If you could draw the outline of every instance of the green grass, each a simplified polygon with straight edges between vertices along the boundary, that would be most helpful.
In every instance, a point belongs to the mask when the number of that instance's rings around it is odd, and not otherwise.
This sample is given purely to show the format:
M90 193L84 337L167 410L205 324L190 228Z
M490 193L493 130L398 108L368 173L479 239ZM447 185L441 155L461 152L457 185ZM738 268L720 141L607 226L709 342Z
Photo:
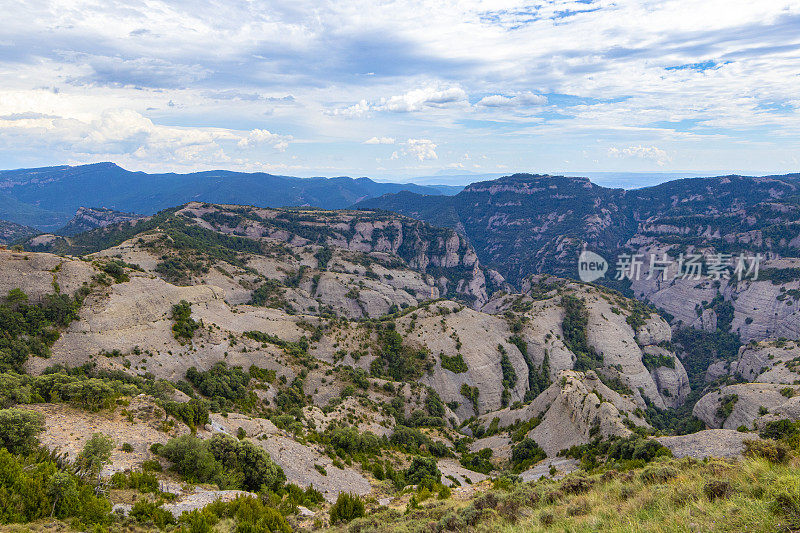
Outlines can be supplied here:
M545 481L513 485L510 490L492 489L469 500L429 500L404 513L391 509L379 510L351 523L349 531L419 532L462 531L520 533L553 531L578 532L612 531L617 532L772 531L795 530L800 524L800 473L797 461L784 465L770 463L763 459L748 459L738 463L714 460L704 462L687 459L670 459L655 462L641 469L626 471L610 470L592 475L573 474L561 481ZM727 488L727 494L716 496L711 489L717 487Z

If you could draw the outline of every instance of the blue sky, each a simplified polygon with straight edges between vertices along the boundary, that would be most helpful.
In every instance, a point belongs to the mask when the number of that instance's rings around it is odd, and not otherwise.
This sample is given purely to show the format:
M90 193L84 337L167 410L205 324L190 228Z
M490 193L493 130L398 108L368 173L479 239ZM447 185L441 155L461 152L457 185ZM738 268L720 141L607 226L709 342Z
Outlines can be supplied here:
M131 170L183 172L216 168L298 175L349 175L393 179L449 173L567 172L768 173L800 171L800 1L667 0L658 2L618 0L542 1L381 1L289 2L221 0L213 2L80 0L1 2L4 14L0 32L0 168L113 161Z

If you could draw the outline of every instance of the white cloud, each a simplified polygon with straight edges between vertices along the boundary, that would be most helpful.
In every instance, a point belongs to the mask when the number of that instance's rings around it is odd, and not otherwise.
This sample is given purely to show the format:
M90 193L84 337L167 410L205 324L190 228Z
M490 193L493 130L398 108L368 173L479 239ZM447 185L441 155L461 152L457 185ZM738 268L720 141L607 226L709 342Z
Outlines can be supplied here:
M789 0L754 2L722 0L593 0L590 4L569 0L532 3L524 0L393 1L390 8L374 0L323 3L301 0L291 5L271 0L226 3L140 2L129 9L90 0L71 0L55 9L47 2L33 2L5 14L0 33L0 72L6 73L0 93L0 168L16 165L19 152L38 153L41 161L55 162L78 150L108 150L109 157L169 157L164 164L186 155L189 167L204 153L211 162L221 151L235 160L248 158L236 152L261 153L251 159L274 161L287 142L343 147L334 159L327 150L306 150L303 163L321 169L340 161L365 175L374 170L374 153L361 143L376 131L390 131L397 139L432 138L456 150L491 154L493 163L502 161L521 170L542 170L569 159L577 166L597 155L581 155L581 147L598 138L620 152L604 164L632 170L646 160L696 170L797 170L792 158L800 145L800 100L797 96L800 3ZM125 108L141 116L100 116L102 110ZM668 156L632 149L656 146ZM453 161L442 151L442 166Z
M363 142L363 144L374 145L390 145L395 143L395 139L391 137L373 137Z
M620 158L637 158L655 161L658 165L662 166L671 160L666 151L654 146L649 146L637 145L623 148L612 147L608 149L608 156Z
M514 107L523 106L542 105L547 103L547 97L543 95L535 94L531 92L525 92L516 95L508 96L497 94L484 97L476 103L477 106L490 107Z
M429 107L439 108L466 101L467 97L466 92L459 87L440 88L432 87L423 88L409 91L401 95L393 96L386 99L382 99L380 104L375 107L376 109L397 112L412 112L421 111Z
M437 148L437 144L433 143L430 139L410 139L403 143L404 147L403 151L405 155L408 155L414 157L421 162L427 160L434 160L438 159L435 149Z
M361 100L360 102L343 108L335 108L330 110L326 110L325 113L332 116L341 116L349 118L367 116L373 107L365 100Z
M0 130L21 139L41 138L49 145L70 152L74 157L82 155L95 159L101 155L104 159L138 161L144 164L179 165L217 165L233 161L227 149L247 150L259 146L268 146L278 151L286 150L293 137L275 134L263 129L244 131L221 128L180 127L160 125L136 111L124 108L105 110L90 120L84 120L31 113L20 115L16 114L0 117ZM46 136L42 137L42 131L46 131Z
M427 109L445 108L454 105L467 105L467 95L465 91L458 87L441 88L432 86L422 88L412 90L403 94L381 98L377 101L371 102L364 99L353 105L326 110L326 114L333 116L343 116L348 118L369 116L374 111L382 111L400 113L410 113L423 111Z

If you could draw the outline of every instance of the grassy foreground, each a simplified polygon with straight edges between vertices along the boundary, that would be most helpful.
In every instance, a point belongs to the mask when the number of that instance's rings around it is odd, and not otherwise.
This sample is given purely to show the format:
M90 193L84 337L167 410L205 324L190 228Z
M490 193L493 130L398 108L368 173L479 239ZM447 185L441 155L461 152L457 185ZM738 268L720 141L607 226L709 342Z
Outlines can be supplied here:
M763 458L749 458L736 462L719 460L659 459L643 467L623 471L610 469L591 474L579 472L557 481L546 480L530 483L515 483L502 478L487 490L465 499L456 491L442 499L425 489L404 491L389 507L378 506L374 500L367 499L366 516L330 527L327 514L322 511L313 519L302 524L289 519L293 531L327 531L333 533L404 532L491 532L512 533L553 531L574 532L706 532L710 531L753 532L800 531L800 458L795 457L780 464ZM267 527L243 527L229 518L209 523L187 520L161 529L125 518L93 530L99 532L149 533L164 530L179 533L264 533L285 529ZM78 532L68 522L46 519L26 524L0 526L0 530L20 533Z
M734 462L712 460L672 459L655 462L643 468L624 472L610 470L592 475L572 475L560 481L545 481L494 488L469 501L429 499L405 510L380 510L335 529L339 531L366 532L478 531L515 533L545 531L589 532L602 531L638 532L755 531L771 532L800 530L800 462L796 459L786 464L777 464L757 458Z

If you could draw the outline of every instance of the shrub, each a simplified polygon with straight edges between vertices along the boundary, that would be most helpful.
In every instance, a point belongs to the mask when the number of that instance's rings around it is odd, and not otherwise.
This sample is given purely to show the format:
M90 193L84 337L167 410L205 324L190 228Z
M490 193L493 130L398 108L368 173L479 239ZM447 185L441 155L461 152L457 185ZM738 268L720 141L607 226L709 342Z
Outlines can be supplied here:
M176 402L172 401L164 402L162 405L166 413L181 421L187 425L190 429L194 430L198 427L202 427L209 422L209 410L205 402L197 399L192 399L187 402Z
M716 416L724 421L728 418L732 412L735 406L738 401L738 395L734 394L728 394L721 398L719 407L716 412Z
M762 458L774 463L782 464L787 462L791 456L789 448L784 444L778 441L766 439L764 440L750 440L744 441L745 450L744 455L748 457L757 457Z
M243 474L242 485L246 490L259 491L263 487L275 491L279 490L285 482L285 475L281 467L274 463L267 452L249 441L238 441L228 435L216 434L208 442L208 448L216 459L222 464L226 471L234 470Z
M546 453L542 450L534 440L527 437L512 447L511 461L517 472L525 469L531 465L540 461L547 457Z
M111 453L114 447L114 442L110 437L101 433L94 433L85 444L83 449L78 456L76 460L76 464L83 473L98 476L104 465L110 461Z
M273 491L279 491L285 482L285 475L280 467L272 461L267 452L248 441L240 441L226 435L217 434L207 441L189 435L169 440L159 452L173 463L173 468L190 481L216 483L222 488L235 488L256 491L266 488Z
M333 524L344 522L348 522L356 518L364 517L365 511L364 504L358 495L349 493L341 492L330 510L330 519Z
M435 459L426 457L415 456L411 464L405 472L405 480L407 484L415 484L424 487L431 488L435 485L439 484L441 479L441 473L438 468Z
M448 356L443 353L440 354L441 363L441 367L457 374L466 372L468 371L468 367L460 352L453 356Z
M371 363L370 368L373 375L387 377L397 381L412 381L421 377L424 372L432 368L433 362L430 358L427 350L414 348L404 345L402 336L396 331L394 322L388 322L378 331L378 343L377 358Z
M186 373L187 380L193 385L205 396L211 398L223 398L229 400L245 399L247 392L246 387L251 377L238 366L230 367L223 361L219 361L210 369L206 371L198 371L196 367L190 367Z
M152 502L143 499L139 499L133 505L128 515L138 522L146 524L152 524L161 529L163 529L168 525L176 523L173 515L162 507L164 501Z
M191 304L184 299L178 304L173 305L171 318L174 322L172 329L174 337L182 344L192 339L196 330L200 327L200 323L195 321L191 317Z
M641 472L640 477L644 483L663 483L677 476L679 471L675 467L668 465L652 465L647 467Z
M769 439L780 440L789 439L800 435L800 424L787 419L783 419L781 420L771 421L766 423L759 435L762 439Z
M103 497L95 494L95 488L69 471L62 470L55 454L38 449L25 456L15 456L5 449L0 447L0 523L19 522L29 522L49 517L63 519L74 517L81 523L88 526L96 524L101 526L110 523L111 504Z
M133 448L131 444L126 442L127 443L123 443L121 447L122 451L129 453L133 452Z
M581 494L586 492L594 485L592 480L583 476L574 476L576 477L571 477L564 480L561 486L561 490L566 494Z
M31 450L36 446L36 436L44 430L44 416L40 413L24 409L12 408L0 410L0 444L14 454L24 453Z
M194 436L186 435L171 439L159 450L160 454L173 463L173 469L179 473L190 482L215 482L221 478L222 467L215 459L202 440Z
M723 480L713 479L706 482L703 487L703 491L707 498L712 501L721 498L726 498L731 494L732 488L729 482Z
M479 413L479 391L478 386L472 387L465 383L463 383L460 389L460 393L471 402L474 411L476 415Z
M588 343L587 332L589 315L584 300L570 294L565 294L560 301L566 316L562 322L562 328L565 344L576 357L574 369L580 371L592 369L602 365L603 361L602 355L597 353Z

